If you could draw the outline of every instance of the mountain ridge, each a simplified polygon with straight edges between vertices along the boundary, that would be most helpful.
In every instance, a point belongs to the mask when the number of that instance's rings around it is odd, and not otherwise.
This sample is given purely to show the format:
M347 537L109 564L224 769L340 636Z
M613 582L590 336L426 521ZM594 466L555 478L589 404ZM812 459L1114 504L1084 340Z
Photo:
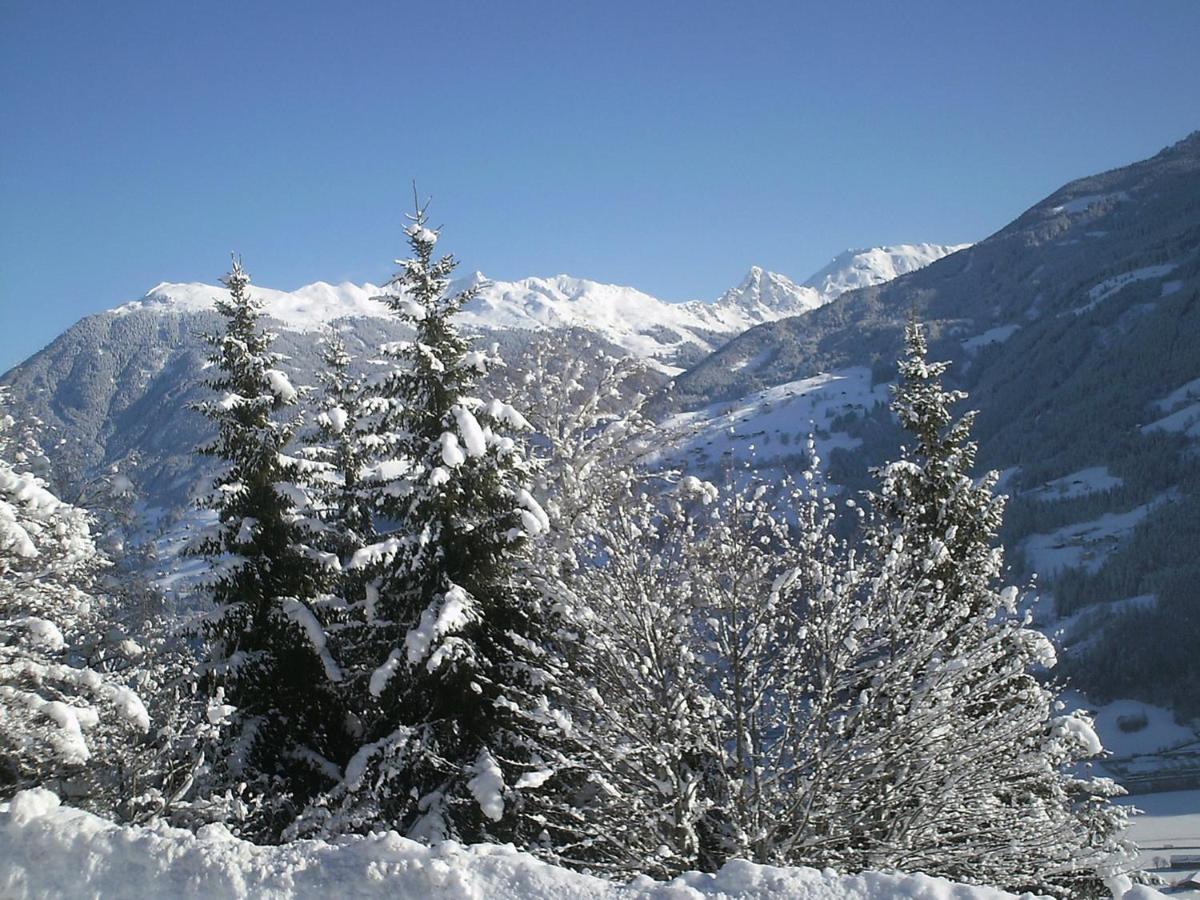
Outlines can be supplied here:
M960 245L917 244L839 254L857 271L842 273L823 288L798 284L789 278L754 265L742 282L711 301L666 302L630 286L610 284L570 275L534 276L512 281L494 280L477 271L452 283L451 291L474 287L478 292L458 316L461 324L483 330L587 328L630 353L666 366L713 351L729 338L757 324L808 312L832 300L845 284L864 279L876 284L893 276L894 272L959 249ZM294 331L318 331L343 318L386 318L392 314L376 297L385 289L377 285L318 281L288 292L252 284L251 293L263 299L267 315ZM135 312L199 312L212 309L216 297L225 295L225 288L200 282L181 283L163 281L142 296L105 312L120 316ZM870 263L858 257L871 253Z

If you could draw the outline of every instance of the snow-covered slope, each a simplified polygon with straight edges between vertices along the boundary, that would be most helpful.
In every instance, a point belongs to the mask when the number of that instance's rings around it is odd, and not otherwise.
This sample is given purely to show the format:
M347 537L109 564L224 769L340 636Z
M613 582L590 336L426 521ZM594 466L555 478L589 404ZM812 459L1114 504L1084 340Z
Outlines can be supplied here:
M61 806L53 793L35 788L0 806L0 897L15 898L82 896L110 898L217 898L386 897L395 900L587 900L649 898L824 900L999 900L1015 896L992 888L960 885L924 875L866 873L842 876L809 868L777 868L735 860L713 875L687 874L666 884L643 878L625 886L548 865L509 846L444 844L428 848L391 832L343 839L335 843L310 840L275 846L257 846L235 838L220 825L205 826L198 834L170 827L121 827L83 811ZM1126 900L1157 895L1134 892Z
M576 327L592 330L632 354L664 363L686 362L711 351L731 337L755 325L808 312L836 298L844 290L862 283L876 284L937 259L954 248L923 244L841 254L832 266L800 286L785 276L753 267L742 282L712 302L669 303L631 287L607 284L566 275L527 278L514 281L493 281L478 272L454 284L455 290L475 285L480 291L459 316L463 325L483 329L518 329L535 330ZM315 283L288 292L253 286L252 292L263 299L268 314L293 331L314 331L342 318L385 317L388 309L375 299L381 289L373 285ZM223 288L207 284L163 282L142 297L111 311L122 316L136 311L195 312L211 309L216 298L228 295Z
M971 244L945 245L922 243L889 246L860 250L847 250L833 259L829 264L806 280L804 284L830 300L847 291L880 284L924 267L945 256L971 246Z

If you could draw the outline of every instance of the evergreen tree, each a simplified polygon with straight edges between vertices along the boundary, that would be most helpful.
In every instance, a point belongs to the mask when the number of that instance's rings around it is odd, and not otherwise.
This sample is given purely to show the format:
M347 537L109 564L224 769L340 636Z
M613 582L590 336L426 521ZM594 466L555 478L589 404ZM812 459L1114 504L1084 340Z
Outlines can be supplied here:
M344 656L372 660L370 668L356 677L352 705L365 728L359 749L346 767L341 785L309 809L305 827L325 830L362 829L381 822L422 840L507 841L546 851L565 842L574 814L560 801L574 772L570 757L563 752L571 726L555 703L562 666L547 650L548 616L536 593L519 585L513 570L528 537L548 529L548 517L528 490L533 476L518 434L529 425L509 404L472 397L478 377L499 360L492 354L470 349L451 319L474 292L448 293L454 257L433 258L438 232L428 227L425 211L418 208L407 231L411 254L382 299L416 332L413 340L383 347L388 367L372 384L369 400L375 452L364 481L380 536L354 555L349 567L367 576L363 637Z
M208 723L221 725L220 736L198 789L218 811L220 796L226 796L235 829L254 840L274 841L307 800L333 780L350 746L336 685L343 677L328 648L324 627L328 597L322 592L330 572L338 568L337 558L312 546L315 528L305 487L305 465L284 453L299 422L279 419L277 413L295 404L299 394L277 365L280 357L270 349L275 336L261 326L262 304L250 294L248 277L237 258L224 281L230 295L215 305L226 321L223 333L210 338L214 351L209 361L218 374L207 383L220 396L196 407L216 425L216 436L200 450L223 464L202 502L216 513L216 521L193 545L192 551L206 557L212 566L207 585L214 609L202 628L207 652L199 673L210 701L205 712Z
M829 766L797 860L847 869L882 868L929 872L958 880L1068 896L1102 896L1129 860L1119 836L1124 815L1107 800L1120 789L1103 779L1078 779L1063 770L1102 751L1085 715L1058 715L1054 694L1035 674L1055 663L1053 646L1016 614L1017 588L1001 588L1002 551L994 545L1004 499L993 494L994 472L976 482L971 474L976 447L969 439L971 415L955 419L949 407L964 396L941 386L946 364L928 362L921 326L911 324L893 408L915 443L900 459L877 470L881 490L873 497L876 517L867 535L872 567L855 642L854 677L844 687L849 704L831 726Z

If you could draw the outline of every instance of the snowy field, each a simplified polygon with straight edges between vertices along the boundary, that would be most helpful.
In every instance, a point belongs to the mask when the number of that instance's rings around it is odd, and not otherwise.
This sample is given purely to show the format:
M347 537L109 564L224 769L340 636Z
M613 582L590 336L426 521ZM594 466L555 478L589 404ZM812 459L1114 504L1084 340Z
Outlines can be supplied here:
M1122 803L1142 810L1143 814L1135 817L1130 827L1130 835L1142 850L1139 863L1163 877L1172 885L1200 870L1200 864L1170 868L1171 857L1200 856L1200 790L1191 790L1142 795L1123 798ZM1200 889L1171 894L1180 897L1200 898Z
M887 403L889 396L888 384L872 385L870 369L864 367L854 367L779 385L731 402L713 404L701 410L677 415L667 420L664 427L681 435L674 453L685 458L693 471L705 471L727 455L736 460L754 459L759 466L767 466L804 451L809 433L814 434L817 454L826 461L834 448L854 449L861 441L833 428L832 420L840 416L862 416L877 403ZM746 366L756 365L753 359L746 362Z
M220 825L207 826L198 833L164 827L120 827L85 812L61 806L52 793L35 788L0 806L0 897L9 898L93 897L114 900L157 897L186 898L390 898L396 900L571 900L654 898L684 900L711 898L825 900L1000 900L1015 895L989 888L958 885L929 876L868 873L848 877L806 868L785 869L733 861L714 875L688 874L666 883L642 879L623 886L551 866L509 847L489 845L464 846L450 842L429 848L392 833L344 839L337 843L303 841L276 847L256 846L233 837ZM1125 900L1158 896L1153 892L1136 888Z

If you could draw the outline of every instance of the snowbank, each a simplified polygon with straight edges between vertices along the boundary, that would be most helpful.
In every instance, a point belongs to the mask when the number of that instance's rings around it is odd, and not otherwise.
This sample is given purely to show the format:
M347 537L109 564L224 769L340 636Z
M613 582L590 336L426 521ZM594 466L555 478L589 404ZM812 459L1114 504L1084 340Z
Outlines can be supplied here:
M39 789L19 793L10 803L0 804L0 896L7 898L57 897L174 898L388 897L394 900L502 900L520 898L547 900L654 898L676 900L708 898L794 898L798 900L890 900L907 897L922 900L998 900L1015 896L995 889L956 885L938 878L867 873L848 877L806 868L788 869L733 862L714 875L689 874L666 884L643 879L624 886L551 866L508 847L488 845L462 846L451 842L432 848L389 834L347 838L337 842L303 841L276 847L259 847L232 837L222 826L208 826L197 833L166 827L122 827L82 811L62 806L51 792Z

